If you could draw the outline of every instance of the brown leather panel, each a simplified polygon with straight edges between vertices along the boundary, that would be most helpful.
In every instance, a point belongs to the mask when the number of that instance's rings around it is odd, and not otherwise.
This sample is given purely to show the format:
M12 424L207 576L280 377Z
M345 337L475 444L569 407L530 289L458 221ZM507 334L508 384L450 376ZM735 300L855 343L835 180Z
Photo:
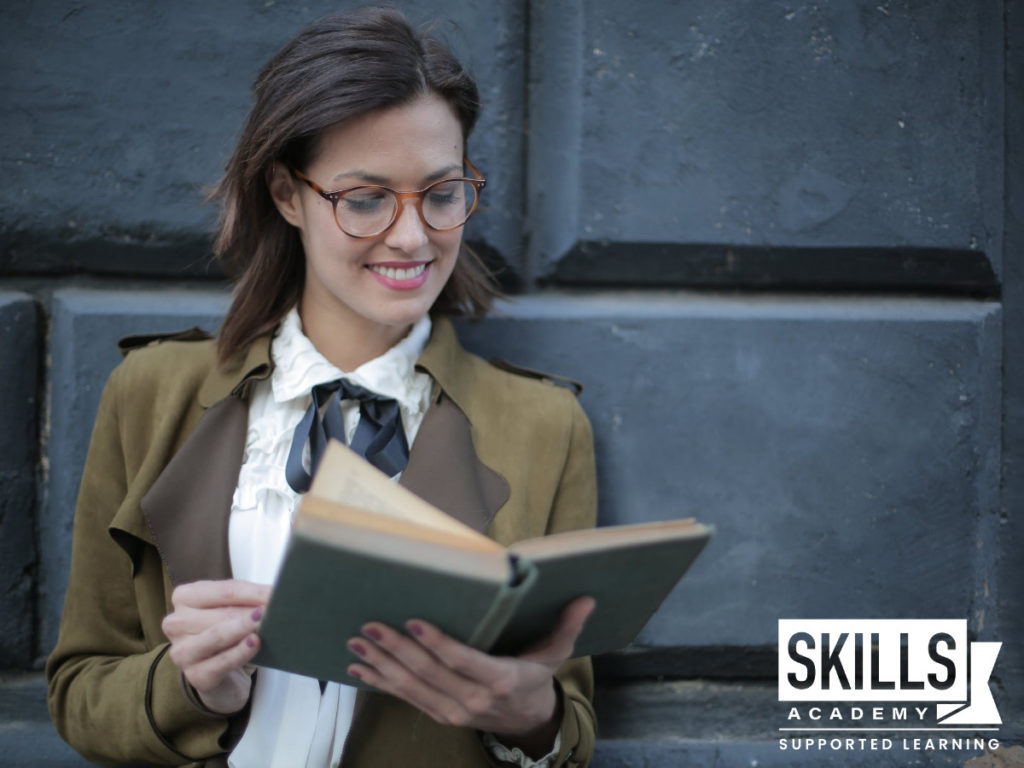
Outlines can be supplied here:
M473 445L470 423L461 410L443 393L427 412L411 449L409 462L400 480L401 484L438 508L479 531L484 531L498 510L509 498L510 488L505 478L481 462Z
M176 585L203 579L222 579L232 577L228 550L228 518L242 460L248 420L248 404L239 398L228 397L207 409L194 430L141 501L142 510L172 581Z

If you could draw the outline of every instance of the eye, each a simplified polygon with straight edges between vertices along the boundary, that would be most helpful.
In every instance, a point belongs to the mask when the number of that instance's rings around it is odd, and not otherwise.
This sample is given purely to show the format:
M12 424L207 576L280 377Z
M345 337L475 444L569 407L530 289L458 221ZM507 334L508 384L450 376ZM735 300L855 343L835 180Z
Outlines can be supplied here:
M345 213L360 214L377 213L386 208L390 195L386 190L371 188L363 188L350 191L342 195L339 201L339 210L343 205Z
M452 181L448 182L443 182L430 188L427 194L427 203L432 206L441 207L456 205L460 203L464 197L464 193L462 189L463 182L459 181Z

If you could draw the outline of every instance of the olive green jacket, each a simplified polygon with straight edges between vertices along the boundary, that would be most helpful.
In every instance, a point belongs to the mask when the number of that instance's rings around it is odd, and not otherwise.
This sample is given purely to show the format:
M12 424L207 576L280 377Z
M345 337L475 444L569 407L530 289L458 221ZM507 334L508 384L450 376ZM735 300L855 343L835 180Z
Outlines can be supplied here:
M101 762L220 766L244 729L246 715L227 718L205 715L190 702L160 626L175 585L199 579L230 577L226 524L244 450L250 384L271 374L269 334L224 367L217 367L213 342L197 333L147 343L130 352L110 377L103 393L83 475L75 517L71 570L58 642L47 662L50 712L61 735L84 756ZM432 503L503 543L593 525L596 505L592 434L586 418L571 391L535 377L508 372L462 350L449 321L440 318L417 365L435 379L434 397L414 443L402 483ZM343 760L344 767L488 765L492 761L474 730L439 725L392 696L360 692ZM558 673L563 709L559 766L586 765L592 756L595 734L590 663L587 659L568 661Z

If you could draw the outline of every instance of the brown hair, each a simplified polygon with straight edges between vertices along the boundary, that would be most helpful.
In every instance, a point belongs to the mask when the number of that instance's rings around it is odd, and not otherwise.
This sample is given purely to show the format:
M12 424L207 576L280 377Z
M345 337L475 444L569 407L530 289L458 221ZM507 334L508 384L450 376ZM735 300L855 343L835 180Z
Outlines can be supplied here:
M220 199L222 207L214 249L226 272L236 281L232 302L218 335L218 357L224 362L275 325L300 298L305 279L304 254L298 233L277 211L267 187L268 172L276 161L304 171L315 158L320 135L329 127L373 111L407 103L426 93L437 93L452 106L467 140L479 114L478 90L473 80L447 48L427 33L417 34L398 10L371 7L326 17L303 30L271 59L254 83L256 101L237 146L212 197ZM483 316L499 292L479 259L464 244L452 275L431 311Z

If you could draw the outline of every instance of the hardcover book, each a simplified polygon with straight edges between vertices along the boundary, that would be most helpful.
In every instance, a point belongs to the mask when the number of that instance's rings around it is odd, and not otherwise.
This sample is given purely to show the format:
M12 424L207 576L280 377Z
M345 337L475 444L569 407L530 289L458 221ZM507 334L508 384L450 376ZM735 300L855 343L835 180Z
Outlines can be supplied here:
M252 663L357 686L345 669L357 659L346 647L347 639L358 636L364 623L376 620L401 630L410 618L424 619L469 645L497 655L516 654L554 630L564 607L577 596L592 595L597 603L575 645L576 657L619 649L632 642L706 544L714 529L690 519L614 526L568 532L523 541L504 547L432 506L392 480L339 443L332 442L325 454L310 490L300 503L286 554L259 630L262 646Z

